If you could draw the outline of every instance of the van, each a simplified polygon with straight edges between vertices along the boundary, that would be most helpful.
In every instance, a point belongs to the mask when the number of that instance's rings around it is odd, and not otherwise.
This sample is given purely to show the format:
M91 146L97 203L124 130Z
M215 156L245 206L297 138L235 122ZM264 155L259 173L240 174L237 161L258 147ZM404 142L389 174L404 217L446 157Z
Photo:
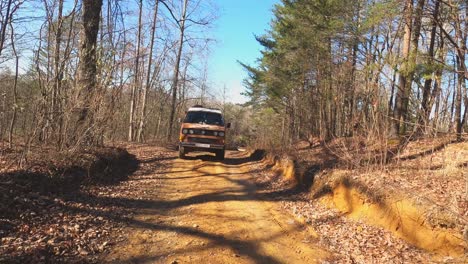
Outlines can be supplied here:
M181 125L179 139L179 158L184 159L189 152L208 152L215 153L217 159L224 160L225 155L226 137L226 129L230 127L230 123L225 123L221 110L213 108L207 108L197 104L196 106L189 108L183 120L181 120Z

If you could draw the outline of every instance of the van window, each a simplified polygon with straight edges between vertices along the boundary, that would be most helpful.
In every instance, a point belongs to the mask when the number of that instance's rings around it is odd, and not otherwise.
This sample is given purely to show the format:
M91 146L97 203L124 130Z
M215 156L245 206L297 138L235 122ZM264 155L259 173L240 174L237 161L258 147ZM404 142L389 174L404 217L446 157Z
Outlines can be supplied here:
M224 126L224 121L221 114L209 112L197 111L192 111L188 112L185 118L184 123L198 123L202 124L215 125Z

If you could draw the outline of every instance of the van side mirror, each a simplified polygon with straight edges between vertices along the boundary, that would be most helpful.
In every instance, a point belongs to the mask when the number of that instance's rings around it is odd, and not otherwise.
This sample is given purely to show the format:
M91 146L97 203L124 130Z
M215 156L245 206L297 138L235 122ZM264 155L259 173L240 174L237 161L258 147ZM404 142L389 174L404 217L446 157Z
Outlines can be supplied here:
M226 128L231 128L231 123L227 123L226 126Z
M182 121L182 119L180 118L178 118L178 123L181 123Z

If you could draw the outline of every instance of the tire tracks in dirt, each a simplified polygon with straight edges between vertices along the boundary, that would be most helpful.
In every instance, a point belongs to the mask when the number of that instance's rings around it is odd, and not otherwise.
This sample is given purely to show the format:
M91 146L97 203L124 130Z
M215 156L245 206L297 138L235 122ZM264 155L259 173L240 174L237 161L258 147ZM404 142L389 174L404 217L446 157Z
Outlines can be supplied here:
M126 242L117 245L105 259L106 263L315 263L328 257L327 252L316 245L316 235L292 216L281 210L274 194L257 193L256 188L252 181L253 174L252 169L257 161L252 161L236 152L229 152L224 162L215 161L211 156L193 155L186 160L174 159L171 163L171 168L157 174L147 171L145 177L154 177L161 180L153 187L150 180L144 188L154 192L153 197L144 201L138 208L135 217L129 221L129 226L126 230ZM156 187L160 192L154 190Z

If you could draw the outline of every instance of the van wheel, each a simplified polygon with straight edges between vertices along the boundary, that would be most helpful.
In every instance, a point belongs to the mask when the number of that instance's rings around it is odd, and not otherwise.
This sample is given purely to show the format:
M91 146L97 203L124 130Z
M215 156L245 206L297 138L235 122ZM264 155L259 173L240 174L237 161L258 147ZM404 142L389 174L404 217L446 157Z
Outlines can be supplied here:
M186 153L184 147L181 147L180 145L179 150L179 158L184 159L185 159L186 156L185 155Z
M220 150L216 152L216 158L219 160L224 160L225 156L225 150Z

